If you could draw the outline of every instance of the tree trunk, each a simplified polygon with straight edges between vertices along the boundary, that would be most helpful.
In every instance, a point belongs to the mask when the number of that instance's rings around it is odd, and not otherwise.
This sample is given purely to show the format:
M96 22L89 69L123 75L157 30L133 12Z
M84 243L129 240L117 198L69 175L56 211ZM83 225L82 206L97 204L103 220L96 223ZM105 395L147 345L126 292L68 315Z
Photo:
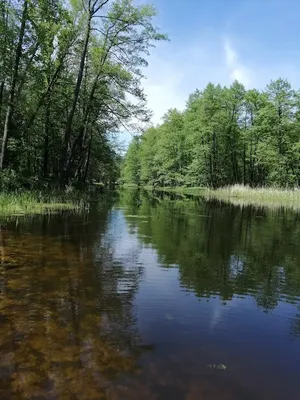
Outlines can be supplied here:
M4 89L4 81L2 81L0 85L0 115L1 113L3 101Z
M60 165L61 183L63 183L68 177L66 176L65 169L68 158L69 142L70 142L72 125L79 96L81 86L84 73L85 62L88 49L89 42L91 30L91 23L92 15L90 11L87 24L87 28L83 50L81 56L80 64L77 78L71 110L68 117L64 137L64 139L60 161Z
M83 181L83 183L85 183L87 178L89 166L90 160L91 149L92 143L92 135L89 142L87 158L84 168Z
M22 17L21 22L21 27L20 29L18 43L16 51L15 63L12 77L12 81L11 88L9 94L8 105L5 120L3 135L1 148L0 159L0 170L4 169L3 168L4 161L9 131L14 110L14 103L16 86L18 78L19 67L20 61L22 54L22 48L25 31L26 21L27 19L28 1L24 0L23 7Z
M217 174L218 169L217 168L217 140L216 133L214 130L213 135L213 162L213 176L214 174L213 181L213 186L215 187L217 184L218 179Z
M246 145L244 142L243 149L243 176L244 174L243 179L244 185L248 184L247 183L247 174L246 157Z
M209 158L209 162L210 178L210 186L214 188L215 188L214 179L214 174L213 167L212 156L210 153Z
M67 121L65 132L64 139L60 161L60 176L61 174L60 182L63 186L70 178L70 176L68 176L69 164L71 161L72 155L68 156L71 134L72 125L78 100L83 79L89 42L91 31L91 22L93 17L103 6L109 2L109 0L104 0L97 5L98 0L95 0L93 5L89 1L89 7L88 16L87 27L84 45L81 57L79 69L74 94L72 106ZM90 98L90 100L93 96L96 88L97 82L101 72L101 68L104 64L108 56L111 45L106 51L105 55L103 57L97 77L94 82ZM81 128L86 124L89 111L90 101L85 110L85 114ZM104 49L106 46L108 36L108 32L107 32L104 43Z
M252 135L251 133L250 150L250 158L249 162L250 166L250 185L251 187L254 186L254 170L253 153L253 142Z
M44 105L45 101L53 89L54 86L58 78L63 66L63 62L61 62L56 69L53 75L51 80L49 82L47 87L45 91L42 95L39 100L35 111L32 115L26 127L26 132L31 127L41 107Z
M45 119L45 131L44 146L43 165L43 175L44 179L47 179L48 177L48 172L49 152L49 139L50 133L49 135L50 121L50 111L49 100L47 103Z
M1 55L2 59L1 66L2 71L1 74L0 95L0 113L1 113L3 101L4 92L5 80L6 82L5 72L7 49L7 36L5 33L3 42L3 46L0 51L1 51ZM4 2L1 2L2 22L4 26L4 33L8 28L8 12L9 11L5 10Z
M33 61L35 57L39 47L39 43L36 43L31 56L28 62L22 75L24 76L20 77L20 81L16 92L16 96L19 97L22 91L24 85L26 81L26 76Z
M70 176L70 172L72 168L77 151L80 151L84 145L86 137L89 117L90 112L94 96L97 86L97 85L101 72L100 70L94 80L88 101L85 107L84 114L80 128L80 132L78 136L74 142L72 146L70 154L66 161L65 166L65 172L67 176Z

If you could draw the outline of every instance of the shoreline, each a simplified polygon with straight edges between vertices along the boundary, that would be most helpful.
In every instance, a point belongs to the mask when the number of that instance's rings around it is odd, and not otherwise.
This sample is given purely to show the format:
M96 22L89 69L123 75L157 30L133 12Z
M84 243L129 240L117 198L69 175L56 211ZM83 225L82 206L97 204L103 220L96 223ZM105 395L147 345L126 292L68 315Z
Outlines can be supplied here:
M139 186L145 190L177 194L178 195L190 195L207 199L213 199L239 206L247 206L252 205L258 207L264 207L274 209L283 208L287 208L296 210L300 210L300 189L282 189L273 187L253 188L247 186L239 185L230 186L216 189L212 189L203 187L154 187L147 185L145 186ZM133 188L138 186L128 185L124 185L125 188Z

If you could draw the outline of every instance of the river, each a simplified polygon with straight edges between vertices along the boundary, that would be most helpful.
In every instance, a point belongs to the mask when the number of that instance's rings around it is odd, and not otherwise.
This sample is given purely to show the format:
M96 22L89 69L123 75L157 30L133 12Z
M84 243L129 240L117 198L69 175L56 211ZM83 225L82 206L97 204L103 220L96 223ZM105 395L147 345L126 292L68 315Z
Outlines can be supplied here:
M1 222L0 241L0 399L43 399L182 400L275 400L300 399L300 219L298 214L283 209L275 211L251 207L239 207L196 199L157 196L141 191L123 190L118 193L111 193L91 203L90 211L80 214L65 212L50 216L12 217Z

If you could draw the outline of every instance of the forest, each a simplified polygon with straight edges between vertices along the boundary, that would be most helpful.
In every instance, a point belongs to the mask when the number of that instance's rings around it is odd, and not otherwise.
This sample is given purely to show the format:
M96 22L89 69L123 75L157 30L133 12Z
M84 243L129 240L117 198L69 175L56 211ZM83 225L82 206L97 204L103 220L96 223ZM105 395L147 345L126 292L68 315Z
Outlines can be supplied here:
M21 187L27 188L61 186L83 184L94 180L109 184L117 179L121 158L114 135L134 123L139 124L149 120L150 114L146 107L146 99L141 84L150 48L158 41L166 39L152 23L157 11L150 5L136 5L130 0L0 0L0 186L3 191Z
M189 96L185 110L181 112L175 109L169 110L164 116L161 125L149 127L142 135L134 137L127 151L122 170L122 182L142 185L165 186L199 186L215 188L238 184L248 185L252 187L272 186L297 188L300 184L300 92L293 89L287 80L281 78L270 82L264 91L253 89L247 91L241 83L234 81L229 88L209 83L203 91L197 90Z

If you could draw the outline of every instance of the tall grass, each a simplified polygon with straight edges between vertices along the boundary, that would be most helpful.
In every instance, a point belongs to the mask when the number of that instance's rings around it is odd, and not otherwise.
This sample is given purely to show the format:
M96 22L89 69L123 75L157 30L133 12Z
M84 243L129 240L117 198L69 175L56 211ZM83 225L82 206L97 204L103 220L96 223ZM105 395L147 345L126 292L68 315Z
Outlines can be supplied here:
M300 189L297 188L293 189L267 188L268 187L256 188L252 188L248 186L238 185L221 188L215 190L207 189L202 193L205 197L218 199L238 205L249 205L262 206L274 208L285 207L287 208L300 209Z
M297 210L300 210L300 188L291 189L269 188L265 187L259 188L252 188L248 186L240 185L235 185L217 189L212 189L201 187L189 187L155 188L155 190L175 193L180 194L184 194L204 197L207 199L216 199L225 202L241 206L246 205L251 205L272 208L289 208ZM150 186L145 188L150 190Z
M148 185L144 186L143 185L143 189L150 191L157 191L170 193L179 194L188 194L198 196L202 196L207 190L207 188L203 187L187 187L183 186L175 187L155 187Z
M85 206L83 201L76 199L71 200L62 195L43 195L40 193L35 192L7 193L0 193L0 216L34 214L51 213L61 210L77 210L81 209Z

